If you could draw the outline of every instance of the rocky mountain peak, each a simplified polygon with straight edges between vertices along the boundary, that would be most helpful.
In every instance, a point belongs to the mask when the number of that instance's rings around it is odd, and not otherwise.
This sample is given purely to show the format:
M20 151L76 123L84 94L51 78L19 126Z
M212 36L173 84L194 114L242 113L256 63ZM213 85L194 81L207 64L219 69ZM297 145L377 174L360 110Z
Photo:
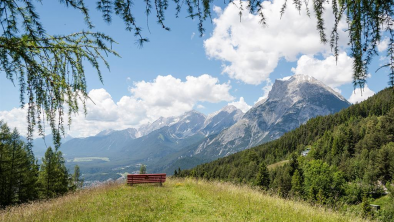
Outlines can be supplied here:
M194 153L196 155L212 155L223 156L248 148L258 145L265 142L279 138L280 136L304 123L311 118L321 115L326 115L337 112L342 109L347 107L351 104L339 94L329 87L312 77L304 75L295 75L276 80L266 99L260 101L253 107L236 123L213 138L208 141L201 143Z
M110 134L116 130L111 129L107 129L105 130L104 130L95 135L95 136L99 137L102 136L106 136Z
M342 95L320 81L311 76L300 74L295 74L295 75L282 78L283 79L277 79L273 85L272 89L268 97L275 98L282 98L291 94L296 94L297 96L292 97L295 98L304 95L300 95L303 91L300 90L302 85L313 85L318 87L320 91L325 90L336 96L339 99L343 101L347 101ZM308 92L310 93L320 93L318 92Z

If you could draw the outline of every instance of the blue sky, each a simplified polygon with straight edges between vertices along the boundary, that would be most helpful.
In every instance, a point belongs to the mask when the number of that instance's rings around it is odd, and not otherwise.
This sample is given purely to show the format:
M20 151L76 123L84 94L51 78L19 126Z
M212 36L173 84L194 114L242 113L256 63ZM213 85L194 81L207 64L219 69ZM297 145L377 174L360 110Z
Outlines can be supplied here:
M95 5L88 1L92 20L96 27L94 31L106 32L119 43L113 47L122 57L109 56L108 61L112 67L110 72L103 68L103 85L99 80L94 70L87 66L86 72L88 88L97 105L88 105L88 116L78 115L69 133L74 136L87 136L96 134L100 130L111 128L119 129L138 126L162 116L178 115L191 109L195 109L205 114L211 113L230 103L234 104L245 111L257 101L266 95L275 79L293 75L294 73L311 75L340 92L347 99L351 98L354 89L351 80L351 59L348 55L346 32L342 32L340 62L334 66L329 46L321 44L316 38L315 21L289 7L284 17L280 20L278 7L282 5L281 0L264 3L268 16L268 27L261 27L257 21L259 17L245 13L240 23L235 6L223 5L222 1L215 1L216 5L212 12L213 22L204 23L206 31L204 37L199 37L197 22L185 17L185 7L179 17L175 19L174 5L170 5L165 22L172 30L166 32L156 22L155 13L149 16L149 33L146 18L142 11L143 6L137 0L135 7L137 21L142 28L144 37L149 38L150 42L139 48L132 33L125 31L122 20L114 16L110 26L101 20L101 14L95 10ZM43 25L49 34L68 34L88 29L80 12L61 5L56 1L45 1L38 7ZM13 127L17 127L24 134L26 126L24 112L20 109L18 85L14 87L4 74L0 76L0 119L4 119ZM361 100L387 87L388 70L375 71L384 61L384 41L380 46L382 54L375 59L370 67L371 76L367 81L368 86L363 97L353 95L352 102ZM330 14L326 12L327 26L330 22Z

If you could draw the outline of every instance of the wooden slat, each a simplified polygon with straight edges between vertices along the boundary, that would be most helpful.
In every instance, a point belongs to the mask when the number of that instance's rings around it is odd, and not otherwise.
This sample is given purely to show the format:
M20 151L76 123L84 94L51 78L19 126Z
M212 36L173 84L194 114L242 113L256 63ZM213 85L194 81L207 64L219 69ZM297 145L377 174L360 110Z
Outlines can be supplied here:
M166 174L131 174L127 175L127 183L129 184L148 183L164 183L166 180Z

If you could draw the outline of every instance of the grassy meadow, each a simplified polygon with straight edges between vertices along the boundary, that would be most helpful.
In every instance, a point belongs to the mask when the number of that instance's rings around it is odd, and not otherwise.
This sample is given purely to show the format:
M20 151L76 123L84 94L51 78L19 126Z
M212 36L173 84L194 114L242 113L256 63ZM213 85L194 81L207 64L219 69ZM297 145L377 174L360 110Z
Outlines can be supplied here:
M319 207L313 207L305 203L282 199L270 196L246 186L239 186L227 183L199 181L189 179L183 180L168 179L166 183L161 187L157 185L135 185L131 187L124 184L109 184L94 188L84 190L58 198L50 200L10 207L5 210L0 211L0 221L130 221L293 221L364 221L351 215L344 215Z

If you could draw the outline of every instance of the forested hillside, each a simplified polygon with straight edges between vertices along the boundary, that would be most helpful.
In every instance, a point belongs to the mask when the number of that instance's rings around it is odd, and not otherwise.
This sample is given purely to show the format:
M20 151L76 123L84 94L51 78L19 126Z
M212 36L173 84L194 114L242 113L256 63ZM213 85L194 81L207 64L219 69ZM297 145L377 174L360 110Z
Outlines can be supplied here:
M364 216L372 215L373 213L369 207L369 202L388 193L390 200L375 216L387 221L392 221L394 213L394 200L392 196L394 177L394 90L390 88L382 91L362 103L354 105L335 114L311 119L305 124L274 141L225 157L213 162L201 165L193 169L181 171L180 176L195 176L210 179L247 183L260 186L286 197L290 196L304 199L313 203L326 204L336 207L343 205L337 203L349 205L356 205L362 203ZM268 170L266 166L286 159L290 161L287 164ZM309 148L310 152L306 156L302 156L301 152Z

